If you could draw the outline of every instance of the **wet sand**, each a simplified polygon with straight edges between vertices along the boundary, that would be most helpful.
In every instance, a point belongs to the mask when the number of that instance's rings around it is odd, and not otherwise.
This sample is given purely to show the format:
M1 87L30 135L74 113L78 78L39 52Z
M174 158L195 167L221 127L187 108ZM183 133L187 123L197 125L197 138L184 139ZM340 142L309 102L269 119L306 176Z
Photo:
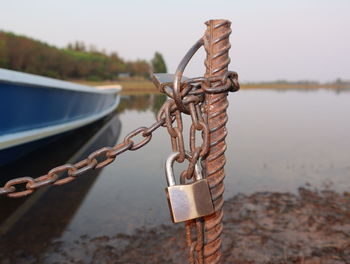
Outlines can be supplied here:
M322 263L333 264L350 263L350 193L339 194L331 190L318 191L304 188L300 188L297 194L269 192L261 192L248 195L240 194L226 201L225 208L223 243L223 263L254 263L258 264L267 263L280 264L295 263L313 264ZM150 229L140 229L131 235L120 234L108 236L94 237L84 236L68 245L59 241L50 245L44 254L38 255L32 255L22 252L7 254L2 254L2 263L118 263L187 263L187 257L185 253L184 229L182 224L161 226Z

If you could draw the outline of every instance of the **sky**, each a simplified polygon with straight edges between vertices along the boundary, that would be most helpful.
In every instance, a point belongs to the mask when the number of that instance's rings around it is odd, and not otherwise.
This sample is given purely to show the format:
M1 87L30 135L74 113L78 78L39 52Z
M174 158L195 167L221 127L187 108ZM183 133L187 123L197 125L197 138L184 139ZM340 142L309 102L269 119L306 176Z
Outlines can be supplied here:
M150 60L156 51L162 52L170 72L174 72L178 64L186 52L203 34L205 30L204 22L210 19L227 19L231 21L232 33L230 37L232 46L230 52L231 62L229 69L239 72L241 82L249 82L279 80L315 80L323 82L332 81L338 78L350 80L350 0L235 0L203 0L199 1L183 0L170 1L164 0L133 1L107 0L62 0L58 1L46 0L0 0L0 29L31 37L59 47L64 47L69 43L79 40L109 52L116 51L123 59L132 60L139 58ZM186 70L186 77L203 76L205 70L203 65L205 54L202 48L195 56Z

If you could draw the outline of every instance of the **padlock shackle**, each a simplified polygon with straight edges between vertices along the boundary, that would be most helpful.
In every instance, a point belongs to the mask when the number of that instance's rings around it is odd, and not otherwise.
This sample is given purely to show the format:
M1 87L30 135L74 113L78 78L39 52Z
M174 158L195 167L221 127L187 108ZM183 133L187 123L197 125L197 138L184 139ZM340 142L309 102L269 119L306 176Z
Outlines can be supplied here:
M180 152L172 152L168 157L166 161L165 170L167 182L168 186L172 186L176 185L176 184L173 171L173 165L176 158L178 157L179 153Z
M176 183L173 170L173 165L175 161L178 157L180 153L178 152L172 152L168 157L166 161L165 168L166 177L168 186L172 186L176 185ZM194 171L196 180L200 180L203 179L198 163L196 164L195 165L195 169ZM187 160L191 160L192 158L191 154L190 153L186 151L185 153L185 157Z

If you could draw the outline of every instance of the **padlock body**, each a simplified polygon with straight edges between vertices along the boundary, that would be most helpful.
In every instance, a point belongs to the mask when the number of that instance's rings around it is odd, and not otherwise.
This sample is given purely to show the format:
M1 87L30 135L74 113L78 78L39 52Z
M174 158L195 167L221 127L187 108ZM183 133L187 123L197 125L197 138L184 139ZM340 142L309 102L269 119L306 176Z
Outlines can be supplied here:
M212 214L214 211L210 192L208 184L206 179L202 179L189 184L171 186L166 188L166 192L172 221L175 223L181 222L205 216Z

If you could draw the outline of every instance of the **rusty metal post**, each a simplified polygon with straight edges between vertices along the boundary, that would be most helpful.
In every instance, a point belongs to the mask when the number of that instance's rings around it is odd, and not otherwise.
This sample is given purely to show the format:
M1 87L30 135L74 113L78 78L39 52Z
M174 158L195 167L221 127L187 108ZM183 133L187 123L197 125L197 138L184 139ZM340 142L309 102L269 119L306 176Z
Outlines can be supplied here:
M222 93L205 93L205 111L210 132L210 151L204 163L207 170L207 177L210 187L215 209L215 213L211 216L205 217L204 224L205 231L204 236L204 262L212 264L220 263L222 254L221 247L221 235L223 228L223 199L224 185L223 181L225 176L224 170L226 145L225 140L227 134L226 125L228 119L226 112L228 106L228 102L227 98L228 92ZM206 51L206 57L205 64L206 70L205 77L208 78L216 76L222 76L227 73L230 60L228 53L230 48L229 36L231 32L230 25L232 24L227 20L210 20L205 23L207 27L204 38L204 47ZM212 88L221 85L213 83Z

